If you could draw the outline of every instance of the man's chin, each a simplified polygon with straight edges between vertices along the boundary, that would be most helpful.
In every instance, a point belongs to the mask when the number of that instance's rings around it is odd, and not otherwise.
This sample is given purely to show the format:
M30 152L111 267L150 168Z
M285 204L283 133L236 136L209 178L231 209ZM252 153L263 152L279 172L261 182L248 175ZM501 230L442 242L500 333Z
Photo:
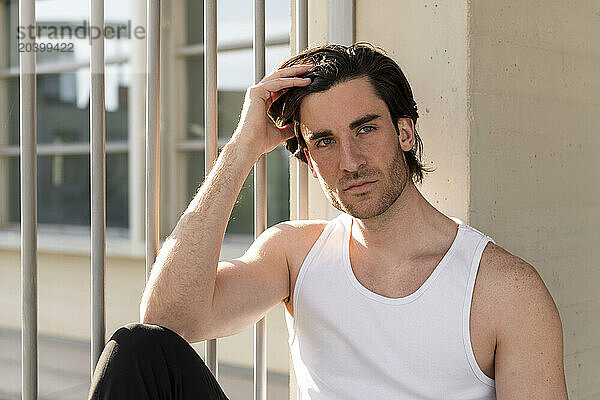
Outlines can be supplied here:
M348 212L345 212L355 218L362 220L366 220L377 217L384 213L385 211L362 211L349 210Z
M340 211L350 215L355 218L360 219L367 219L376 217L384 213L387 209L376 209L372 206L370 207L363 203L363 207L356 207L355 205L351 205L340 203L330 202L331 205Z

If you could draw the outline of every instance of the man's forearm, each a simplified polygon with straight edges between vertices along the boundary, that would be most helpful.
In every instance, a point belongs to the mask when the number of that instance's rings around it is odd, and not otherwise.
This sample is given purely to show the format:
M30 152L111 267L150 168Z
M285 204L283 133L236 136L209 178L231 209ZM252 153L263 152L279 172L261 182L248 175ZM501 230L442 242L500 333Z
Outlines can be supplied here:
M209 175L159 251L143 296L140 308L140 317L142 322L164 325L184 336L186 331L192 328L196 329L206 323L209 319L221 246L228 220L240 190L254 163L258 157L245 142L241 135L235 135L223 149Z

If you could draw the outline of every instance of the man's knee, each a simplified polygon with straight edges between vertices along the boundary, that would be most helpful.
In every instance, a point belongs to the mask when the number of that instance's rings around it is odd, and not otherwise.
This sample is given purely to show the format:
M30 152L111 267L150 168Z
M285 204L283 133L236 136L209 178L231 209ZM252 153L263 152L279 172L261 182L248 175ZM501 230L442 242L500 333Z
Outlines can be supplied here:
M174 332L161 326L136 323L130 323L116 330L107 343L100 357L94 375L102 376L108 374L120 373L134 369L141 363L149 365L163 365L168 364L174 359L183 355L192 357L196 355L195 351L183 338Z
M181 390L181 382L185 382L186 398L213 398L201 395L210 391L218 394L219 398L227 399L201 358L191 346L178 334L162 326L132 323L119 328L110 338L98 362L91 384L89 399L117 399L144 398L138 393L169 393ZM196 397L192 393L199 393Z
M176 333L167 328L156 325L137 323L130 323L118 329L112 336L109 341L114 343L122 349L126 349L126 352L132 354L147 354L158 347L184 346L188 345L184 339Z

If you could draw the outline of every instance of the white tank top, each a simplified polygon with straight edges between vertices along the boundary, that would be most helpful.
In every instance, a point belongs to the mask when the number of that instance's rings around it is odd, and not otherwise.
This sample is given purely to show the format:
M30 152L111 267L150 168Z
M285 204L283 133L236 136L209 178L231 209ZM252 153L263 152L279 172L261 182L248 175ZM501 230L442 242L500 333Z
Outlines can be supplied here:
M471 345L469 327L469 314L473 290L480 259L486 244L493 240L471 227L461 224L456 237L450 248L433 272L418 290L406 297L390 298L375 293L364 287L356 278L350 265L349 246L353 217L344 213L329 222L309 252L299 272L294 290L294 319L286 312L289 341L298 387L298 398L304 400L349 400L458 399L463 400L496 399L494 380L485 375L477 365Z

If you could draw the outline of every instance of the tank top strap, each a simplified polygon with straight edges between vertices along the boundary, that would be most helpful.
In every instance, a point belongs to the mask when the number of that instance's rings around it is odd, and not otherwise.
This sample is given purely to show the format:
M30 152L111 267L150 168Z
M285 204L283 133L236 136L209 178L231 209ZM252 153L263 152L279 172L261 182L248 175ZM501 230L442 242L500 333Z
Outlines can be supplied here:
M470 314L475 283L481 260L484 250L489 242L496 243L493 239L471 227L467 228L473 233L472 237L478 240L473 240L474 244L474 249L471 253L472 255L468 264L469 270L465 296L462 321L463 321L463 338L468 360L471 368L476 377L483 383L491 387L495 387L495 381L482 372L478 365L471 345L470 326Z

